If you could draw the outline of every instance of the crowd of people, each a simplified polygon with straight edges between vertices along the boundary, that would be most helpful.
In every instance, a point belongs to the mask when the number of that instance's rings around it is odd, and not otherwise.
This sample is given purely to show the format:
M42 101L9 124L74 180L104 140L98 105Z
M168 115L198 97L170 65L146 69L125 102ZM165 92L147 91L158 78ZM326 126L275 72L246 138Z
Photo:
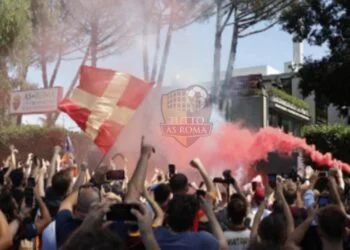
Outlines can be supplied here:
M60 147L56 145L51 162L29 153L26 161L22 163L17 159L18 151L14 146L10 146L8 159L4 159L0 173L1 188L0 205L0 249L86 250L91 249L135 250L139 249L154 250L211 250L310 249L337 250L350 248L348 244L350 223L347 206L349 187L348 181L339 169L333 168L326 172L320 172L308 167L298 176L259 175L255 178L244 183L234 178L229 170L225 171L222 177L212 178L199 158L195 158L188 164L197 171L202 179L202 183L191 182L186 174L178 172L175 167L166 170L156 169L152 179L147 180L149 170L148 162L155 150L153 146L146 144L142 137L139 158L132 174L128 176L127 160L121 171L113 163L93 169L85 164L76 166L74 160L62 164Z

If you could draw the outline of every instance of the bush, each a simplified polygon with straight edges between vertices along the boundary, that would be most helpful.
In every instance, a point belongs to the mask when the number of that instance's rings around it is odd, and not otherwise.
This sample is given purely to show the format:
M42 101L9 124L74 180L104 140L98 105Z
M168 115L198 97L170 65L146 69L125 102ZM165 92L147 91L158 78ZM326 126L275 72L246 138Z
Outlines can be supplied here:
M23 125L18 127L16 126L6 127L0 128L0 160L6 159L9 154L9 145L14 144L19 151L17 159L23 162L26 160L28 153L32 153L41 158L51 160L54 146L57 145L65 146L65 137L67 133L71 136L72 142L76 152L77 161L80 162L87 154L88 149L92 142L83 134L75 132L68 132L64 128L56 127L44 127L29 125Z
M292 104L296 107L302 109L309 110L309 104L303 100L294 96L290 95L282 90L273 87L268 89L268 95L278 97Z
M350 155L349 151L350 145L350 126L338 125L329 126L327 125L312 125L304 127L303 131L303 135L306 139L309 144L314 144L319 151L323 153L330 152L336 158L346 163L350 163Z

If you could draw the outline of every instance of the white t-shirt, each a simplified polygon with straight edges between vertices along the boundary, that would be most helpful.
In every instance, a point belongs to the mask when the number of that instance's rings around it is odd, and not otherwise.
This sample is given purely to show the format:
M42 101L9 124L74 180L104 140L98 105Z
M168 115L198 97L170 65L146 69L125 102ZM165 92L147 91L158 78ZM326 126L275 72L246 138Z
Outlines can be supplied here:
M245 229L241 231L228 231L224 232L224 235L227 241L229 246L229 250L245 250L248 248L250 239L250 235L251 231L249 229Z
M247 217L250 219L250 227L252 227L256 213L257 213L258 209L257 207L253 208L252 208ZM263 220L263 219L271 214L271 211L267 209L264 209L263 213L261 217L261 220Z

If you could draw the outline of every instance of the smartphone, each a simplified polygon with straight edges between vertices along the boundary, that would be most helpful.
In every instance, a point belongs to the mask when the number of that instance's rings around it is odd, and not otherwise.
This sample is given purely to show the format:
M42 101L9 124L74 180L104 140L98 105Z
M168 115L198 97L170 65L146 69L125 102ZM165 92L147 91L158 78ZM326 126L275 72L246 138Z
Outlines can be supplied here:
M214 183L218 183L227 184L228 183L227 180L224 179L219 177L215 177L213 180Z
M206 191L202 190L200 190L200 189L196 191L196 195L199 196L205 197L206 195Z
M328 205L329 203L330 205L330 201L328 196L319 196L318 201L318 205L320 208Z
M35 179L33 177L29 177L27 181L27 187L30 188L34 188L35 186Z
M131 209L141 210L138 204L115 204L110 207L110 212L108 212L106 216L108 221L135 221L138 219L131 213Z
M277 175L275 174L268 174L268 181L271 188L275 188L276 187L276 183Z
M122 180L126 179L125 178L125 171L123 170L111 170L106 173L106 177L107 181Z
M169 164L168 167L169 176L173 176L175 174L176 170L176 166L173 164Z
M33 188L31 188L27 187L25 190L24 195L25 203L26 207L30 208L33 207L34 203L34 192Z

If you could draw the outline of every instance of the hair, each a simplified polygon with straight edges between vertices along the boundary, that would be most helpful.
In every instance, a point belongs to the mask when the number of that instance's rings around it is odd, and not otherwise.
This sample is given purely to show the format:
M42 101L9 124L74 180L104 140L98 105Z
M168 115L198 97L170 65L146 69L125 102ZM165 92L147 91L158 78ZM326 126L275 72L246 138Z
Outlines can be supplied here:
M80 188L78 195L77 203L76 208L76 212L83 216L87 214L89 211L92 204L96 202L100 202L100 197L99 190L95 187L90 186L86 185L81 187Z
M123 243L116 233L114 233L108 229L101 228L97 229L96 228L86 231L80 231L73 233L69 239L66 242L60 249L65 250L86 250L91 249L108 250L112 249L116 250L120 250L124 249Z
M67 193L69 189L72 182L72 180L71 176L68 171L63 170L63 171L58 172L53 176L52 181L52 187L55 192L61 196L65 196Z
M194 220L197 212L199 208L199 202L197 197L193 195L176 195L169 203L167 213L168 211L168 224L173 231L178 232L183 232L191 229Z
M342 212L340 208L335 205L329 205L319 211L318 218L319 228L322 233L322 236L328 241L335 243L335 242L339 242L343 240L345 234L346 220L346 215Z
M259 226L258 233L258 234L263 242L264 241L275 243L277 245L282 245L285 243L287 236L286 225L284 217L281 214L273 212L273 213L266 217L262 220Z
M179 173L172 176L169 182L171 190L174 193L184 193L187 191L188 183L188 179L185 174Z
M10 177L11 181L14 188L20 187L23 184L24 180L25 176L24 178L24 174L22 170L23 169L16 169L12 171L11 170Z
M169 185L163 183L158 185L157 186L154 190L154 197L156 202L161 205L165 203L169 198L171 193L171 189L170 189Z
M13 220L15 217L15 213L18 209L17 203L16 203L15 199L11 196L10 192L6 191L4 192L2 192L0 196L0 210L2 211L9 222Z
M284 187L283 192L286 200L288 204L289 205L293 205L297 197L297 187L295 183L291 181L288 181Z
M243 222L247 214L247 203L245 199L242 195L236 194L235 194L231 196L231 199L228 205L227 209L229 218L234 225L241 225Z

